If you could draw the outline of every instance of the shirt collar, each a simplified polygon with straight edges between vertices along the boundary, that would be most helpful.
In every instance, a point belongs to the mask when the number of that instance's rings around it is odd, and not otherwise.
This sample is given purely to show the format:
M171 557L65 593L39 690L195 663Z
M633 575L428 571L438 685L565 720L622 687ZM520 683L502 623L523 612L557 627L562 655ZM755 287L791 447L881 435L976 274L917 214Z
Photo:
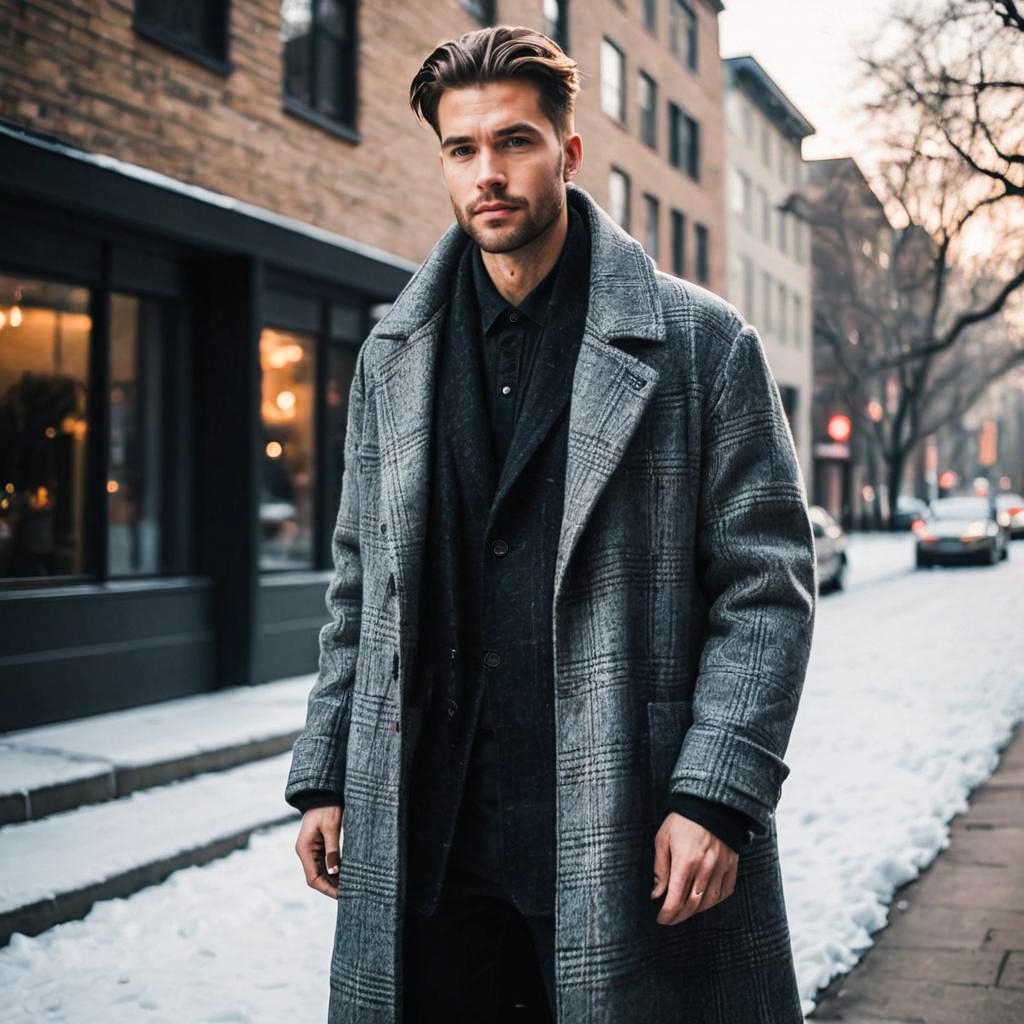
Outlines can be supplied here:
M564 254L569 245L569 233L578 229L576 221L580 215L569 205L567 233L558 258L549 272L541 282L514 307L498 291L484 265L479 246L475 245L472 260L474 286L476 291L480 315L480 326L482 334L489 333L505 311L514 308L538 325L543 326L559 268Z

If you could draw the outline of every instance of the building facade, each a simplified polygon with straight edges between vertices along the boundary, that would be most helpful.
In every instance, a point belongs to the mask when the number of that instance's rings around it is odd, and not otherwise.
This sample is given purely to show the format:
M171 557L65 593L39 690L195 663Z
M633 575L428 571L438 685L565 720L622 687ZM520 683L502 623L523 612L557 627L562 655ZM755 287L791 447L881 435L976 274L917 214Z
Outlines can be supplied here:
M497 21L535 26L562 41L584 70L577 122L586 149L579 183L612 210L664 265L720 291L724 287L723 140L716 3L682 0L654 3L442 0L384 4L298 0L200 0L23 4L0 0L0 203L7 227L0 268L0 732L315 670L340 484L348 389L359 343L453 218L438 160L437 138L408 108L408 85L424 56L446 38Z
M753 57L739 56L722 61L725 114L727 202L726 228L727 296L759 330L787 414L805 481L810 492L813 478L811 423L812 388L811 295L809 226L788 207L787 200L803 187L804 177L801 142L815 131Z

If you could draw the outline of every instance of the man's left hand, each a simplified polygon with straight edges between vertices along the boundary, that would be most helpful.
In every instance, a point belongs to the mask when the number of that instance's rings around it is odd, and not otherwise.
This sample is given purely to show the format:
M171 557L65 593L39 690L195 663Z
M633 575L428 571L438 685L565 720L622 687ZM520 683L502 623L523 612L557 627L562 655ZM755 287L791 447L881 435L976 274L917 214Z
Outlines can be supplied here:
M654 869L655 885L650 898L656 898L668 891L666 898L657 918L659 924L674 925L699 912L710 908L732 894L736 881L738 854L704 827L673 811L666 818L656 835Z

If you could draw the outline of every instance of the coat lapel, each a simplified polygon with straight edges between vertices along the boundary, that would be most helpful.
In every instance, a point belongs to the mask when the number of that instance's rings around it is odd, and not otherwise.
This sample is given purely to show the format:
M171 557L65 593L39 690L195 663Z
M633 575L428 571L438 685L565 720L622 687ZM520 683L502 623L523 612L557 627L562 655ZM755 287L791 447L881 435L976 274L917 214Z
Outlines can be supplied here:
M654 367L612 343L628 338L663 343L666 335L653 266L642 247L611 220L584 190L574 185L568 191L568 201L576 204L590 229L591 257L588 312L571 392L564 509L556 564L554 597L556 607L568 563L598 499L623 456L657 384L659 373ZM403 617L418 588L426 526L432 406L438 354L454 273L468 239L458 224L453 224L436 244L370 337L384 343L366 357L376 384L376 404L380 442L381 518L399 582ZM560 410L552 404L525 438L520 457L505 469L498 486L506 491L528 452Z

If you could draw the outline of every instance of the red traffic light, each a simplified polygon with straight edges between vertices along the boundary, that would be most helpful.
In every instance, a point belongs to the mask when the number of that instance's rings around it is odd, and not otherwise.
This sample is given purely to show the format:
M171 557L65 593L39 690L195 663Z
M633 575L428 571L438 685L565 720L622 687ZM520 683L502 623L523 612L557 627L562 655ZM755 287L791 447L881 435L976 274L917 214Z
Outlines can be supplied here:
M827 431L828 435L833 441L840 442L845 442L849 440L851 434L852 426L850 418L843 414L834 414L829 419L827 425Z

